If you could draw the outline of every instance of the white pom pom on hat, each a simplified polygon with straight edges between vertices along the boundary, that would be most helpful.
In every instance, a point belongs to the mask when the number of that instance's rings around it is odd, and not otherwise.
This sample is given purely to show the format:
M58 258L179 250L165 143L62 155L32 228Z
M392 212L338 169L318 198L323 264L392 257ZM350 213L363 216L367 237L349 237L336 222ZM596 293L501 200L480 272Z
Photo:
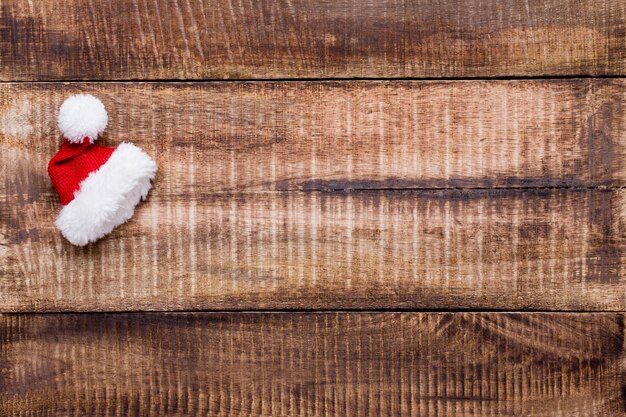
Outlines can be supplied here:
M92 95L86 94L78 94L70 97L64 101L60 108L58 116L58 126L66 139L72 143L81 143L87 136L93 144L99 135L103 133L107 126L108 120L108 115L102 102L97 98Z

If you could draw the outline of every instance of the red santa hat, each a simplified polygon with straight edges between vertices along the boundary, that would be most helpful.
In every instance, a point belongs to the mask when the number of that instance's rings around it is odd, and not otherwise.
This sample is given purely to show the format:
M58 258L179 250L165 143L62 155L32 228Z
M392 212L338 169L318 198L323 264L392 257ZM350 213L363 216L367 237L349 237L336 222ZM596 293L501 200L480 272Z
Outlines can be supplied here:
M131 143L122 143L116 148L105 147L94 144L95 140L107 128L108 116L103 104L94 96L81 94L70 97L61 105L58 118L58 125L65 138L58 152L49 162L48 172L53 185L59 195L62 208L55 223L62 235L74 245L83 246L104 236L131 218L138 203L146 198L157 169L156 163L143 151Z

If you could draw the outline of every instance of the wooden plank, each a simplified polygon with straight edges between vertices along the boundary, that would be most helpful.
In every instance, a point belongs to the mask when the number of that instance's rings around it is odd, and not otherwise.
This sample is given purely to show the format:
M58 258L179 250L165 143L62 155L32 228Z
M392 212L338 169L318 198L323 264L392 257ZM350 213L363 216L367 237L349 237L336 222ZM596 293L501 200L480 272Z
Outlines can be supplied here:
M0 90L0 311L316 308L373 308L624 309L624 191L585 188L624 185L624 80L530 80L524 81L418 82L177 83L173 84L130 83L80 84L2 84ZM102 143L113 145L124 139L132 140L155 156L161 168L148 203L141 205L134 219L107 239L84 249L71 248L52 226L59 206L46 174L46 164L57 148L56 108L68 94L80 91L97 93L109 108L111 126ZM321 193L317 191L454 187L487 187L486 191L446 191ZM571 190L494 190L490 187L576 187Z
M0 80L192 79L260 78L449 77L539 76L554 75L626 75L626 8L623 0L449 0L444 2L432 0L385 0L370 2L356 0L314 1L296 0L287 2L272 0L253 1L223 0L208 2L157 1L145 2L118 0L99 2L85 0L24 2L19 0L4 0L0 8Z
M58 149L56 115L61 102L72 93L87 92L98 94L110 111L110 126L101 143L115 145L122 140L131 140L155 156L161 169L154 194L186 193L191 200L197 193L227 191L474 187L559 187L622 186L626 184L626 83L625 79L602 80L562 80L415 82L368 82L128 83L72 83L60 88L58 84L0 84L0 168L0 172L12 188L35 197L50 190L43 167Z
M21 205L0 205L3 241L0 274L0 311L119 311L123 310L280 309L460 308L568 310L621 310L626 308L624 259L626 255L626 190L480 190L321 192L209 193L189 196L172 188L169 193L155 193L137 211L134 218L107 238L85 248L72 247L53 227L56 205L50 192L32 199L17 193Z
M491 416L495 415L554 416L624 416L622 357L624 334L623 314L553 314L443 313L213 314L138 313L128 314L0 315L0 353L0 413L4 416L54 416L201 415L222 416L275 415L296 416Z

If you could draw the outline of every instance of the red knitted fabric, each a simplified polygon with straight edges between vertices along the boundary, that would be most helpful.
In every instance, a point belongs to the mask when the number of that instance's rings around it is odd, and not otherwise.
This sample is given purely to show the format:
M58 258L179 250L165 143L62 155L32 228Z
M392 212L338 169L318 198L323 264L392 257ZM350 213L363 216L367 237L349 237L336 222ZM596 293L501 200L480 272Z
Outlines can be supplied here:
M74 194L79 188L81 182L91 173L99 169L110 157L115 150L115 148L104 147L90 143L89 138L84 138L82 144L73 144L65 139L58 152L50 161L48 167L48 172L53 185L59 195L61 204L65 206L71 202L74 198Z

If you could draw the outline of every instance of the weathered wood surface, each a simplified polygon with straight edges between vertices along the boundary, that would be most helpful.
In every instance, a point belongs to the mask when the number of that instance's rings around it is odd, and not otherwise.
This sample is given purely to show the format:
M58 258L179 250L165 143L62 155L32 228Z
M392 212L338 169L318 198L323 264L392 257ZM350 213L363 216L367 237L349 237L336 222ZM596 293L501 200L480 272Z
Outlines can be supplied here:
M306 308L459 308L607 310L626 308L623 270L626 192L621 189L598 190L593 187L624 185L623 80L536 81L349 83L71 84L60 90L56 84L2 85L0 91L0 311L225 309ZM52 225L59 206L46 174L46 163L59 146L55 112L64 97L78 91L93 92L101 96L111 113L111 128L102 143L115 144L124 139L132 140L155 156L161 168L148 202L140 206L133 220L102 241L83 249L69 247ZM371 190L371 188L488 187L483 190ZM575 187L551 190L493 189L489 187L546 187Z
M0 275L0 311L79 311L322 308L456 308L613 310L626 308L625 274L626 190L524 190L364 191L348 193L290 192L279 193L197 194L190 198L171 189L170 193L157 191L137 211L134 218L107 238L84 248L74 248L53 227L56 203L50 193L18 206L1 206L3 242Z
M626 75L626 6L623 0L446 0L371 1L351 0L243 1L239 0L199 1L138 1L116 0L101 2L88 0L38 1L4 0L0 7L0 80L153 79L191 79L329 77L468 77L578 75Z
M203 193L226 191L473 187L582 187L604 185L622 186L626 184L626 81L577 79L564 80L412 82L367 82L131 83L15 84L0 84L0 171L12 204L18 193L31 200L50 189L45 170L46 161L58 150L60 134L56 125L57 108L68 95L78 92L92 92L102 99L110 112L110 126L102 142L113 146L123 140L131 140L158 158L160 174L154 194L178 194L190 200Z
M256 415L289 416L491 416L495 415L538 416L624 416L623 356L624 326L622 314L385 313L277 314L209 314L136 313L130 314L0 315L0 382L0 416L51 416L204 415L243 416Z

